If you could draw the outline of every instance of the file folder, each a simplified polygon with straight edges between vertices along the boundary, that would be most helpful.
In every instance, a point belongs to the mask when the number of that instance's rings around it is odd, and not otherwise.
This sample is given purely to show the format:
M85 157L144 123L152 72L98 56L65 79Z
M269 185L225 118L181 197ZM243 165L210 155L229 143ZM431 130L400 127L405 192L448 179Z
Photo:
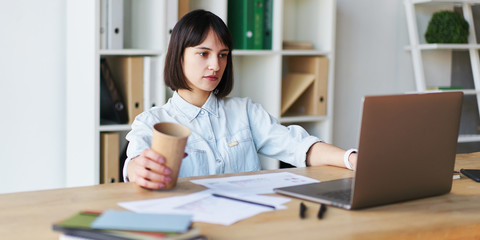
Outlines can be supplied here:
M107 49L123 49L123 35L124 30L123 19L124 19L123 12L123 0L106 0L107 2Z
M288 73L282 80L282 85L281 114L284 114L301 95L305 92L308 87L310 87L315 80L315 75L306 73Z
M143 94L144 104L144 109L147 110L151 108L151 107L160 106L165 102L166 96L166 91L162 77L162 73L161 69L162 61L157 57L144 57L144 75L143 73L144 81L144 89Z
M313 74L315 78L312 85L301 94L285 113L285 115L298 115L321 116L326 115L326 111L328 86L328 59L325 57L318 57L294 56L288 58L288 73Z
M100 34L100 49L106 49L108 48L107 43L107 33L108 29L107 24L108 13L107 6L107 0L100 0L100 30L99 28Z
M227 23L232 35L233 41L234 49L263 49L264 25L264 0L228 0L228 16Z
M273 0L264 0L264 26L263 33L264 31L263 38L263 49L271 50L273 45L272 41L273 37Z
M190 11L190 0L178 0L178 21L181 18Z
M116 82L119 87L120 91L125 98L126 107L128 114L128 123L131 124L134 120L137 115L141 113L144 109L144 101L143 96L144 82L144 61L143 57L121 57L115 56L113 57L108 57L107 61L111 67L114 77Z
M120 161L119 154L120 156L119 147L119 133L115 132L110 133L101 133L101 167L100 165L101 171L101 176L100 183L112 183L119 182L119 159Z
M115 80L111 70L106 60L107 59L101 59L100 68L100 120L101 124L122 124L128 122L128 115L123 98L118 87L119 87Z

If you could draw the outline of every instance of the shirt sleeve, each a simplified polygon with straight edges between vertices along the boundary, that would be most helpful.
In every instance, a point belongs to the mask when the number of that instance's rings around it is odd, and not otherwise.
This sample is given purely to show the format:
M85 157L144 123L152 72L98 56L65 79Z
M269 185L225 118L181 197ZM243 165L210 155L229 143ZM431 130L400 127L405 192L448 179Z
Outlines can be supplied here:
M248 111L249 121L253 136L258 152L262 154L282 161L298 167L306 167L306 155L309 149L314 143L323 141L317 137L311 135L303 128L301 126L295 125L286 126L282 125L264 109L261 105L248 100Z
M123 170L123 178L125 182L129 181L127 170L128 163L134 158L140 155L144 149L150 148L151 144L153 131L152 130L153 126L158 120L153 117L153 115L148 112L144 112L136 117L134 121L131 126L132 130L125 136L128 142L127 153L127 158L124 165Z

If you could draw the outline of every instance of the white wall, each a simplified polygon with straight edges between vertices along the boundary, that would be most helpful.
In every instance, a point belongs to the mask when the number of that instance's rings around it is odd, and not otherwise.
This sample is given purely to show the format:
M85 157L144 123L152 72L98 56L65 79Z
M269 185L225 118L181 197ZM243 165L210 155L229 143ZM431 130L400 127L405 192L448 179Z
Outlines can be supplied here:
M43 1L33 0L0 0L0 101L2 112L0 119L0 193L64 187L65 125L65 18L65 3L61 0L47 0Z
M18 0L14 1L0 0L0 103L2 108L0 143L0 193L62 187L65 185L64 171L65 167L65 104L65 2L61 0ZM400 93L414 90L414 84L410 56L404 49L408 42L403 1L368 0L364 1L338 0L337 24L334 144L346 148L357 146L360 116L360 101L362 96L370 94Z
M360 126L361 112L361 98L366 95L372 95L409 92L415 89L410 52L405 51L404 47L409 44L403 1L399 0L367 0L361 1L337 0L337 18L335 87L333 144L345 148L357 147Z

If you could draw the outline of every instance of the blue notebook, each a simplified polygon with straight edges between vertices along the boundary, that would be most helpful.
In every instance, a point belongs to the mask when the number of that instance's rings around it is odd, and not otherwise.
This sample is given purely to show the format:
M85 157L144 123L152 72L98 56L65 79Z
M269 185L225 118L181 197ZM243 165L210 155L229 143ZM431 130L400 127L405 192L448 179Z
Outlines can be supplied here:
M113 210L107 210L92 222L91 227L97 229L124 230L159 232L184 232L188 230L192 220L192 215L172 214L137 213L125 211Z

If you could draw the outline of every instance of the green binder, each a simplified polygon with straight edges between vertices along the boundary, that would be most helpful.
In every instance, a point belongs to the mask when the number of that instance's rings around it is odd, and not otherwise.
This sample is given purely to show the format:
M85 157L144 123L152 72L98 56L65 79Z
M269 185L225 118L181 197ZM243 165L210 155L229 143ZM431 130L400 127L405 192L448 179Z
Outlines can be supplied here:
M263 49L266 49L271 50L272 48L272 37L273 31L272 33L273 27L273 0L264 0L264 27L263 32L264 30L263 41Z
M263 49L264 33L264 0L228 0L228 13L227 24L232 34L234 49Z

